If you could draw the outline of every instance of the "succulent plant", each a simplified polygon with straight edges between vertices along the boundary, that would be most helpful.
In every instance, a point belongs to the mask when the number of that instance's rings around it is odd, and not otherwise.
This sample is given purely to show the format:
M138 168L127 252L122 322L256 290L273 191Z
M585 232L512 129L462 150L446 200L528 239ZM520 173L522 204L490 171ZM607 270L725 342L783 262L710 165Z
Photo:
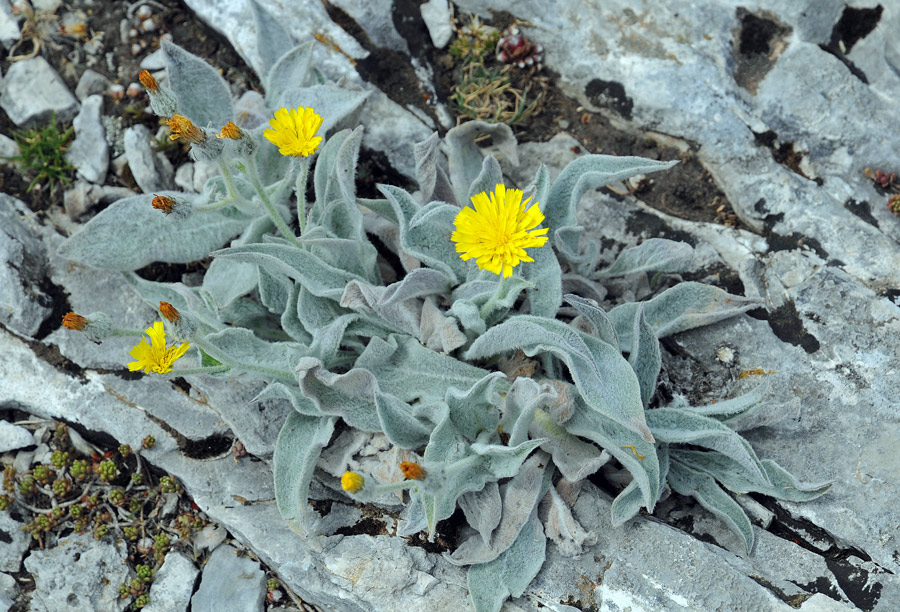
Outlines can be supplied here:
M580 529L559 489L563 481L579 483L614 459L631 477L612 502L612 520L617 526L654 507L667 490L693 497L741 536L749 552L754 538L750 521L731 495L754 492L794 501L813 499L830 485L801 483L774 462L759 459L740 433L773 398L770 385L709 406L693 406L678 395L666 405L652 405L662 362L659 338L736 316L760 304L712 286L668 276L669 286L646 301L601 307L604 282L633 275L665 276L690 270L691 246L658 238L621 251L611 265L602 264L600 245L579 227L575 211L584 192L637 175L666 170L675 162L587 154L568 165L554 181L543 164L523 192L508 188L496 157L482 155L475 139L489 133L496 149L515 159L516 144L508 125L470 122L449 130L443 141L449 168L443 169L438 134L414 146L419 193L380 184L381 198L359 198L354 181L363 128L345 129L366 96L325 82L311 66L311 44L282 52L262 46L268 66L266 101L274 115L268 135L259 124L238 128L227 85L213 68L173 44L163 42L170 83L157 89L179 119L170 125L191 142L195 157L217 160L221 170L199 195L172 192L134 196L111 205L62 244L61 254L86 265L124 272L133 289L162 315L132 352L132 368L160 375L233 375L266 382L256 401L288 401L293 408L280 431L273 460L277 507L296 531L313 534L318 517L306 502L313 477L361 502L391 505L405 492L399 537L423 531L433 538L438 524L460 508L472 532L445 558L468 569L469 590L475 610L498 610L508 595L519 596L542 567L548 536L575 555L588 538L565 538ZM340 428L380 436L407 458L391 481L354 463L354 448L334 433ZM148 281L132 271L154 261L183 263L214 256L200 287ZM331 445L340 465L316 472L324 449ZM313 202L306 202L307 176L314 151ZM546 502L554 519L542 525L536 508ZM296 235L289 221L295 213L300 230Z

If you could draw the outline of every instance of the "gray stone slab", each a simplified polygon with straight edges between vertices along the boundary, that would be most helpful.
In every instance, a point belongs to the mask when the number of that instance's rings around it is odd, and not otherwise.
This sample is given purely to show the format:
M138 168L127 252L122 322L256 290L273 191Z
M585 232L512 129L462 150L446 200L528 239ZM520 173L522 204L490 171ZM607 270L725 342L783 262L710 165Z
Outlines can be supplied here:
M42 287L47 272L44 246L35 234L33 214L18 200L5 194L0 194L0 322L17 333L27 336L34 336L49 313L51 300Z
M111 83L109 79L103 75L90 69L86 69L80 77L75 89L75 94L78 99L82 101L93 95L104 94Z
M29 546L31 536L22 530L24 523L13 518L9 512L1 512L0 517L0 542L4 542L0 549L0 572L18 572L21 568L22 559Z
M135 125L126 130L124 136L124 143L125 155L130 169L135 181L144 193L149 193L172 188L173 173L166 176L165 169L161 167L152 151L150 139L150 131L144 125Z
M263 612L266 587L265 573L260 569L258 562L238 555L239 550L225 543L214 550L203 569L200 587L191 599L191 612L218 612L224 609L231 609L249 612Z
M20 29L18 23L18 18L13 14L11 6L8 0L0 0L0 42L7 51L20 39Z
M14 124L20 127L29 127L49 121L54 113L58 122L66 122L74 117L78 109L78 102L68 89L56 72L42 56L16 62L11 65L0 84L0 105Z
M126 561L126 552L124 544L115 545L107 541L96 541L88 535L68 538L60 541L56 546L43 550L33 550L25 560L25 567L35 577L35 590L32 594L30 608L31 612L58 612L62 610L90 610L94 612L123 612L128 601L118 598L118 585L128 580L130 571Z
M0 420L0 453L21 448L35 444L34 437L30 431L22 427L14 425L4 420Z
M200 571L188 557L176 551L170 551L166 556L164 562L155 575L149 591L150 604L141 609L145 612L185 612L190 604L197 576Z
M102 184L105 179L109 163L109 147L106 140L105 131L100 119L103 106L103 97L95 94L84 99L80 110L73 121L75 138L66 154L66 158L76 169L80 177L90 182Z

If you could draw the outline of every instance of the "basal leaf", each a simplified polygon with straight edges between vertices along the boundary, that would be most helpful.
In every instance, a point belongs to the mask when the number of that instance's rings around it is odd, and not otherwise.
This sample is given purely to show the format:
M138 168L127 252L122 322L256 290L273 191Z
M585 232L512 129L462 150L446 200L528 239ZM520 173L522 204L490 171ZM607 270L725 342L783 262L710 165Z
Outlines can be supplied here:
M693 248L688 244L660 238L649 238L634 247L624 249L610 267L596 274L601 278L620 276L642 272L682 272L688 270L694 253Z
M205 128L209 124L217 129L234 119L230 88L220 74L211 66L200 58L186 51L170 41L162 39L161 46L167 69L169 84L178 99L178 113L187 117L197 125Z

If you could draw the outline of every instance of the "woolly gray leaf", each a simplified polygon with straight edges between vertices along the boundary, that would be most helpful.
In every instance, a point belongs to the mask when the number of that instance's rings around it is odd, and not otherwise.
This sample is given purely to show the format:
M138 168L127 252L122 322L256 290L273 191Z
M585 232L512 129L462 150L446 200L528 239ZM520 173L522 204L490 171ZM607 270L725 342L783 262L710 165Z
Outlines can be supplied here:
M462 205L469 202L469 188L481 172L483 156L480 149L475 143L475 139L485 134L490 134L494 145L508 157L514 165L518 165L515 138L510 127L501 123L489 123L481 121L470 121L449 130L444 138L447 148L451 183L457 196L456 201Z
M135 270L154 262L187 263L206 258L210 252L224 245L246 227L248 220L237 214L215 211L194 214L186 218L177 218L165 215L151 206L152 194L143 194L118 200L99 213L60 245L58 252L61 257L95 268L124 271ZM159 192L159 194L184 200L191 197L184 194L172 192Z
M313 40L300 45L277 57L277 60L268 71L265 88L267 101L270 107L278 108L280 105L275 101L284 99L286 91L298 86L303 87L312 85L313 81L310 77L309 70L314 44ZM264 65L268 68L264 58ZM290 40L287 36L284 40Z
M591 440L616 458L631 474L642 493L644 506L651 512L659 498L660 486L660 464L655 445L646 441L639 435L600 413L587 408L580 396L576 401L576 410L573 416L563 425L570 434Z
M197 346L221 363L245 370L258 377L268 379L273 378L292 381L292 373L297 362L306 351L306 347L296 342L269 342L258 338L248 329L234 327L225 329L205 337L202 342L197 341Z
M594 335L599 339L609 344L617 350L620 350L619 340L615 328L606 313L594 300L587 299L571 294L565 294L564 300L577 310L584 317L593 324L595 331Z
M286 400L290 402L294 410L302 415L313 417L322 417L326 416L312 401L305 397L299 387L294 383L287 384L279 382L272 382L251 401L252 403L265 402L271 400Z
M634 370L640 385L642 402L645 409L656 390L658 376L661 368L661 355L658 338L645 320L643 308L639 307L636 311L632 335L633 339L633 344L628 360Z
M648 323L659 339L675 333L711 324L737 315L760 306L760 300L730 294L723 290L713 286L695 282L682 282L670 288L651 299L643 302L645 316ZM619 339L623 346L629 346L633 343L632 335L633 321L639 303L634 302L617 305L607 313L617 332Z
M545 226L550 227L551 233L560 227L577 225L576 212L578 203L585 192L591 189L627 179L638 174L645 174L672 168L678 161L662 162L638 157L624 156L588 155L576 159L566 166L553 184L546 204L542 209L546 216Z
M512 384L503 401L501 426L505 432L509 434L508 445L513 446L520 444L526 440L536 410L548 405L557 398L557 391L551 386L546 384L540 385L531 378L523 377L518 377Z
M409 405L392 395L378 391L375 394L375 408L384 433L390 442L397 447L405 449L416 449L425 445L429 440L432 429L414 417L413 411Z
M502 511L502 503L497 482L488 482L483 489L464 494L458 500L458 505L463 512L469 525L479 533L485 545L489 546L492 533L500 522Z
M469 565L486 563L495 559L513 545L520 532L534 513L541 496L544 472L548 461L545 455L537 453L524 462L516 475L502 487L503 503L501 520L490 540L490 544L486 544L481 535L475 535L462 542L453 553L443 556L454 565Z
M793 502L805 502L819 497L831 487L831 483L809 483L801 482L774 461L762 459L761 463L772 484L768 484L751 471L747 470L742 464L720 453L714 452L680 449L672 450L672 457L691 469L709 474L733 493L743 494L754 492Z
M489 194L494 192L497 185L503 183L503 176L498 162L492 155L488 155L483 159L481 171L471 184L468 191L466 202L469 202L474 195L484 192Z
M169 84L178 99L177 107L179 114L184 115L200 127L206 127L210 124L217 129L234 119L230 88L218 71L203 60L166 39L162 39L161 46L167 69Z
M310 107L316 110L323 118L323 122L318 131L318 135L324 137L334 126L358 123L353 119L362 106L370 92L360 91L354 91L331 84L316 84L309 86L287 86L281 91L272 92L267 95L267 100L274 109L282 107L293 109L299 106Z
M273 461L273 470L276 499L279 512L292 528L302 534L306 534L308 525L308 498L309 486L322 448L328 444L334 429L335 419L310 417L292 411L288 416L279 434L275 447Z
M358 311L366 311L373 312L393 330L415 336L419 333L421 315L421 301L412 299L384 305L384 297L388 289L382 286L377 286L361 281L352 281L347 284L341 297L340 306Z
M618 351L608 344L597 339L580 333L559 321L524 315L513 317L490 329L474 341L464 355L467 360L488 357L516 349L522 349L529 357L542 352L551 352L565 363L581 395L590 407L641 435L645 440L652 441L653 437L646 425L638 381L631 367Z
M573 516L570 506L557 491L555 487L551 486L540 507L539 514L546 513L545 525L547 538L555 543L561 555L568 557L577 557L585 552L585 547L597 544L597 534L592 531L588 532Z
M499 420L497 408L500 402L499 391L504 389L505 375L501 372L491 372L465 390L453 387L447 389L444 399L449 408L449 417L459 432L469 440L474 440L485 432L492 433L496 431Z
M606 278L644 272L681 272L689 270L690 264L693 258L694 250L689 244L658 238L649 238L634 247L624 249L610 267L597 273L598 278Z
M566 479L572 482L579 482L594 473L607 463L611 457L609 453L568 433L564 427L554 422L547 412L538 409L534 414L529 432L533 438L541 438L545 440L541 445L542 450L552 455L554 464Z
M343 339L348 326L359 318L357 314L349 314L339 316L326 325L315 330L312 335L312 343L309 348L308 356L318 358L327 367L335 357Z
M717 516L735 533L743 539L747 553L751 552L755 538L751 522L737 502L717 485L713 477L705 473L694 470L681 463L673 457L668 478L669 483L674 491L682 495L689 495L693 497L705 508Z
M369 432L381 432L381 427L375 407L375 395L379 388L378 382L371 372L361 368L354 368L344 374L336 374L325 369L321 361L312 357L302 357L295 367L301 390L324 414L339 416L350 426Z
M632 480L615 498L611 506L611 522L614 527L618 527L637 515L643 505L642 494L636 481ZM667 445L658 443L656 448L660 467L659 482L659 490L662 491L669 471L669 454Z
M455 318L445 316L435 304L434 299L429 296L423 303L420 325L418 336L427 348L445 353L449 353L465 344L467 340L465 334L460 331Z
M755 452L745 439L722 423L712 418L676 408L658 408L647 412L647 422L657 439L666 443L689 443L717 451L735 460L749 472L766 484L771 484Z
M252 264L232 261L214 259L204 275L202 286L203 290L207 292L219 308L225 308L236 299L248 293L258 286L258 267Z
M416 177L422 197L423 203L438 200L459 206L448 177L443 169L438 163L439 153L438 147L440 140L437 132L433 132L428 138L414 145L414 153Z
M261 7L256 0L252 0L250 4L255 18L257 51L262 61L260 75L264 78L269 75L265 91L270 91L269 81L273 78L272 67L291 50L291 35L285 30L280 21L276 19Z
M512 546L507 551L491 562L471 566L467 575L467 585L475 612L499 612L504 602L510 596L519 597L535 577L543 564L546 553L546 538L541 525L535 513L527 523Z

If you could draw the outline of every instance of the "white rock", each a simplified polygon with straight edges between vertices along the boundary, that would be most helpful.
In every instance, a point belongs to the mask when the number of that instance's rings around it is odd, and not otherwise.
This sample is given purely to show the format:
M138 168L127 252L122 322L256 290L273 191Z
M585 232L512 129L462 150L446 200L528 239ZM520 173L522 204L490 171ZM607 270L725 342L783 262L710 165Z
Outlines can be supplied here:
M0 134L0 165L6 165L15 163L9 161L9 158L18 156L20 152L18 145L13 139L4 134Z
M197 160L193 166L193 192L202 193L204 186L209 179L219 174L218 166L215 162L207 160Z
M452 36L453 32L451 21L451 15L448 0L430 0L420 5L421 14L435 47L440 49L446 46Z
M0 612L8 612L12 607L19 592L18 585L15 579L8 574L0 572Z
M194 169L194 162L186 162L176 169L174 177L174 182L177 187L184 191L189 192L194 191L193 181Z
M27 336L34 336L51 310L47 305L50 301L41 288L42 280L45 276L46 257L43 245L34 233L35 222L32 214L21 202L5 194L0 194L0 322L11 330Z
M136 182L143 192L149 193L171 188L171 178L167 178L161 170L151 148L150 137L150 132L144 125L136 125L127 129L124 136L124 142L125 154L129 167Z
M11 65L0 86L0 105L15 125L25 127L48 122L55 111L57 122L66 122L72 119L78 110L78 102L68 89L56 72L42 56L16 62Z
M140 68L153 72L166 69L165 58L162 49L158 49L152 53L148 54L140 61Z
M104 99L99 95L91 95L84 100L80 111L73 121L75 139L66 155L67 160L77 169L79 175L89 182L102 184L105 179L109 163L109 149L105 136L105 131L100 119Z
M41 11L45 11L51 13L55 13L62 4L62 0L31 0L33 6L35 10Z
M86 69L80 77L75 89L75 94L78 99L83 101L91 95L105 93L111 82L107 77L90 69Z
M129 575L124 544L114 545L107 541L96 541L88 534L60 540L57 546L44 550L34 550L25 560L25 568L34 575L36 588L31 603L31 612L58 612L62 610L90 610L94 612L122 612L127 602L118 598L118 585L128 580Z
M22 530L25 524L13 518L8 511L0 512L0 540L3 544L0 548L0 572L18 572L21 568L22 558L29 546L31 535Z
M18 23L18 17L13 15L11 6L7 0L0 0L0 43L8 50L20 39L20 31Z
M0 453L21 448L35 444L34 438L31 432L26 428L14 425L4 420L0 420Z
M150 605L143 607L143 612L184 612L189 606L195 583L199 570L189 558L177 551L170 551L166 556L162 565L155 575L150 590Z
M259 563L248 558L238 556L238 550L229 545L223 545L214 550L203 569L200 587L191 599L191 612L219 612L226 609L239 610L243 612L262 612L266 590L265 573L259 568Z
M217 525L210 523L204 527L193 536L193 545L198 551L207 550L214 550L223 542L227 536L227 530Z

